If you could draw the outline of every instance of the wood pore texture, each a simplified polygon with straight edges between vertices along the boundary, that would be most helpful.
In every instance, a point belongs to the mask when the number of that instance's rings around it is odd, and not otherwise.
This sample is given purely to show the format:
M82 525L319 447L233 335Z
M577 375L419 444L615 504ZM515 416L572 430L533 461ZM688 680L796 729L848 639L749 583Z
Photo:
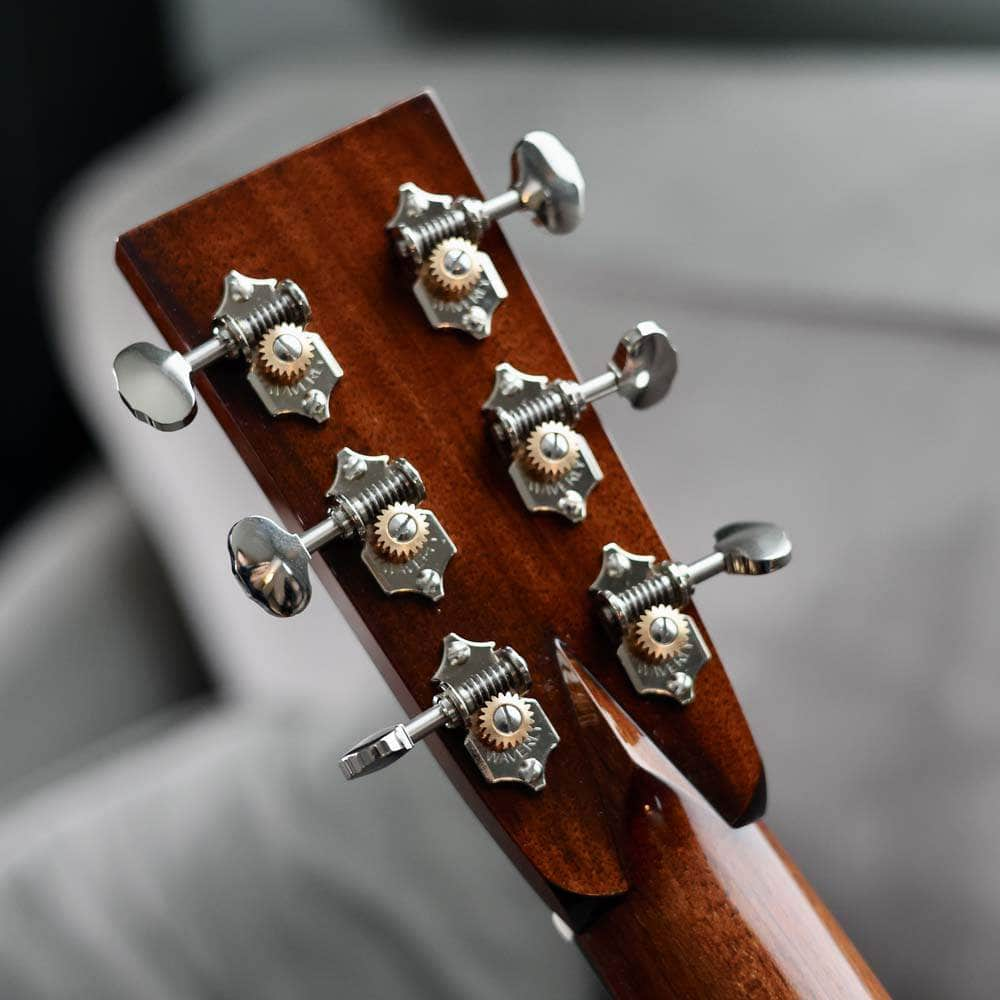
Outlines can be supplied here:
M579 424L604 472L582 525L524 510L505 465L486 438L480 408L492 386L494 365L506 360L524 371L569 379L576 376L541 305L497 226L482 240L511 294L494 316L492 337L480 343L457 331L432 331L412 293L413 272L393 254L384 227L396 205L398 184L410 180L431 191L480 196L480 192L431 94L422 94L218 189L121 236L118 263L171 347L184 351L207 339L225 273L234 268L252 277L293 278L310 297L312 321L346 372L331 398L331 419L321 426L296 417L270 418L245 379L245 363L224 359L195 376L196 390L215 414L289 528L298 531L321 520L339 448L409 458L428 487L426 506L434 510L460 550L445 575L446 596L436 605L416 596L385 597L361 561L357 543L332 543L312 561L409 713L429 706L444 634L453 631L472 640L511 645L525 657L534 675L534 694L563 738L548 764L548 787L538 795L519 787L485 785L454 732L429 740L461 791L522 869L540 885L580 896L611 896L627 889L615 837L591 777L594 764L581 740L555 658L554 639L562 638L641 729L732 825L747 823L761 814L765 798L763 766L747 723L716 651L698 676L696 701L688 708L636 695L595 617L587 591L600 566L602 546L611 539L638 553L668 554L593 410ZM344 733L345 748L363 733ZM248 601L246 615L262 613ZM255 511L233 511L233 520Z
M718 817L582 665L567 653L559 657L582 739L592 750L593 780L616 836L630 892L578 929L577 941L615 995L631 998L726 1000L737 997L778 998L822 998L886 997L884 989L836 922L763 823L733 829Z

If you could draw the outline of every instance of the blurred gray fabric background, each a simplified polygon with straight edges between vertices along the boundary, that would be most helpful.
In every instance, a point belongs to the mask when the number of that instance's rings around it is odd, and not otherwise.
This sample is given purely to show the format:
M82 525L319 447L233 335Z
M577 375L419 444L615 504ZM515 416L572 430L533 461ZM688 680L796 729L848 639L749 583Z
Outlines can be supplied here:
M576 153L588 180L588 219L573 237L552 240L516 219L503 224L582 373L600 368L611 340L638 318L653 317L673 332L682 363L673 394L646 418L608 404L600 412L674 555L699 554L720 522L760 516L785 524L797 545L793 565L773 578L705 587L698 599L753 725L768 767L771 823L891 991L901 997L993 997L999 972L1000 878L995 856L1000 738L994 660L1000 634L1000 511L995 442L1000 291L997 284L1000 70L993 57L929 53L885 57L562 46L387 44L324 60L241 58L207 45L215 35L196 20L185 72L197 79L217 52L225 77L92 167L68 192L53 217L44 269L63 373L105 462L7 538L5 557L19 591L2 606L4 648L0 692L0 995L18 997L506 996L536 976L538 996L591 996L591 976L422 751L372 783L343 784L334 761L343 747L399 711L349 630L323 593L302 618L280 623L257 613L230 581L223 540L236 517L269 509L208 412L181 434L161 435L129 419L113 391L109 363L120 346L156 333L111 260L115 236L132 225L423 87L435 86L485 190L504 185L511 143L530 127L556 131ZM219 681L218 694L204 695L203 668ZM476 898L484 883L493 897L488 918Z

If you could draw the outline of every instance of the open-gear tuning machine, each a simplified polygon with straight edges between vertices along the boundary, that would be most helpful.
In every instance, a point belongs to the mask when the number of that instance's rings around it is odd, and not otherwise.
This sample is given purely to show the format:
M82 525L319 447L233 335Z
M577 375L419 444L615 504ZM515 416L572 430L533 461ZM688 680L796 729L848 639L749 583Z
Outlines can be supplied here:
M354 538L363 540L361 558L385 594L415 593L436 602L444 596L444 572L457 549L433 511L417 506L425 497L424 485L415 468L403 458L364 455L345 448L338 453L336 477L327 493L328 515L301 535L289 532L265 516L245 517L234 525L229 534L229 552L232 571L246 593L257 604L278 617L292 617L306 608L312 591L308 567L311 553L335 540Z
M198 412L192 382L192 374L220 359L242 356L248 365L247 378L270 415L295 414L320 422L329 418L329 398L344 372L319 335L304 328L311 317L310 305L302 289L292 280L252 279L232 269L224 278L222 300L214 315L209 340L183 354L146 342L133 343L116 356L113 368L118 391L127 408L140 420L162 431L175 431L189 424Z
M479 340L490 335L492 315L508 293L490 257L478 248L482 236L493 222L520 210L531 212L538 223L553 234L569 233L578 226L584 211L584 180L574 157L553 134L536 130L522 137L512 153L512 180L509 189L485 201L428 192L411 182L400 185L397 209L386 226L398 255L412 264L418 273L413 290L432 328L462 330Z
M596 400L617 393L637 409L646 409L661 400L668 392L677 370L677 356L667 334L654 322L641 322L625 333L604 373L582 383L523 373L506 362L496 366L493 390L482 408L494 442L510 460L509 473L526 508L531 512L551 511L577 523L586 517L588 495L604 476L585 438L574 429L583 411Z
M544 789L546 761L560 738L537 700L524 696L531 683L530 670L522 657L510 647L495 648L494 642L471 642L451 632L444 638L441 662L432 680L437 690L431 707L406 722L379 731L352 747L341 759L341 770L349 781L391 765L432 732L442 728L466 730L464 746L485 780L490 783L520 783L536 791Z
M776 525L764 522L741 522L727 525L716 531L713 552L691 564L657 562L652 555L638 556L611 542L604 547L600 574L590 587L603 625L612 637L619 640L618 658L638 693L668 696L685 705L694 700L696 675L709 659L709 648L693 618L678 610L691 601L696 585L721 573L749 576L768 574L788 564L793 550L787 534Z

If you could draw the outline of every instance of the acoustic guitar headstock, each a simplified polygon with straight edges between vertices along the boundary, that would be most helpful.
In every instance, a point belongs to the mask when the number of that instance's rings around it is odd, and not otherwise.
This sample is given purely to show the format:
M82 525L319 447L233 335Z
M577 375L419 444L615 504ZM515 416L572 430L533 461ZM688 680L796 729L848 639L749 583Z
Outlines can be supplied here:
M592 673L609 697L732 826L760 816L765 798L762 761L725 669L690 599L694 585L720 572L750 575L783 566L791 552L784 534L764 524L731 524L691 563L672 563L591 404L608 394L650 411L634 418L668 421L676 355L668 337L649 320L628 331L592 330L608 344L609 369L580 380L495 220L522 208L555 233L573 230L583 210L583 185L571 156L549 135L531 132L516 148L512 189L484 200L432 96L424 93L222 187L121 236L117 262L172 349L131 347L115 361L119 388L132 412L163 430L184 427L199 395L220 421L284 524L243 511L230 539L231 568L255 602L279 617L307 610L314 571L360 636L413 723L390 726L345 754L345 775L361 776L394 761L424 735L461 792L537 886L586 897L616 896L628 887L576 707L563 676L560 643ZM218 570L226 573L224 539L219 539Z

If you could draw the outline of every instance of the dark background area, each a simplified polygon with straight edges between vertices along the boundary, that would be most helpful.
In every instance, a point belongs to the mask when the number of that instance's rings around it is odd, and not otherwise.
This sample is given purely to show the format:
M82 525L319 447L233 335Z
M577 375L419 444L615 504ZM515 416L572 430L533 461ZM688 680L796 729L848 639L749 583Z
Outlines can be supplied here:
M61 386L46 332L45 288L39 286L37 260L47 212L62 187L100 152L156 117L184 94L210 83L214 76L267 53L277 38L317 53L352 31L377 31L392 22L398 31L458 44L504 33L524 44L551 43L560 39L641 40L650 45L697 41L714 45L784 44L845 45L993 44L1000 39L1000 16L992 3L879 2L830 4L809 0L773 0L752 5L726 2L654 4L627 2L607 5L567 2L532 6L526 18L524 8L510 3L458 6L438 0L406 3L376 0L367 9L380 15L368 29L366 5L331 4L318 14L307 2L281 5L281 10L229 2L209 5L106 2L88 4L7 4L0 47L5 105L3 174L6 245L6 323L22 344L30 343L31 363L12 366L3 397L1 445L9 468L0 488L0 517L8 528L32 504L93 455L93 445Z
M31 364L15 364L9 372L2 404L2 447L8 471L0 487L0 517L7 528L28 507L92 456L93 446L61 384L46 331L45 306L46 289L38 283L38 255L48 209L62 187L94 156L168 107L177 98L178 90L167 69L165 28L157 4L108 3L98 0L87 4L6 4L0 46L5 111L2 120L5 155L0 161L4 193L4 228L6 236L5 324L21 345L30 345Z

